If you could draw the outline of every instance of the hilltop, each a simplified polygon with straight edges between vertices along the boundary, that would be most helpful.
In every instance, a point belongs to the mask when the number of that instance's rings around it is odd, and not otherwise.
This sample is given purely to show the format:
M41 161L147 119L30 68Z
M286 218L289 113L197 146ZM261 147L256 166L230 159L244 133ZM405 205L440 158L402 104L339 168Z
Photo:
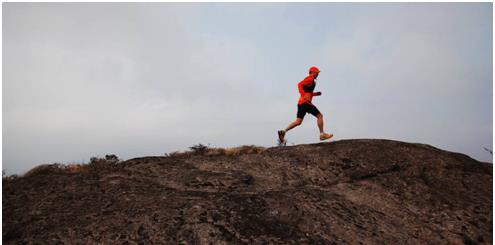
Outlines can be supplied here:
M70 167L51 165L40 167L20 178L3 178L3 243L8 244L35 242L79 244L103 243L108 244L261 244L269 243L291 244L492 244L492 165L477 161L465 155L446 151L427 145L385 140L357 139L315 144L268 148L254 147L239 148L235 151L218 149L200 149L187 153L178 153L167 156L142 157L125 161L97 160L86 166Z

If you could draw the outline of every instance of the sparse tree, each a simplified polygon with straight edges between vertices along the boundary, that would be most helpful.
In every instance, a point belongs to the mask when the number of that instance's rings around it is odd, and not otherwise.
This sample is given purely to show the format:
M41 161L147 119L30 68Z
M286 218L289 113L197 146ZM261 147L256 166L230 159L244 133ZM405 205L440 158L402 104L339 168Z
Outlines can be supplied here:
M204 145L200 143L200 144L195 145L191 147L188 147L194 152L192 153L202 154L206 153L208 151L209 147Z
M484 149L485 150L491 154L493 155L492 150L489 149L485 147L483 147Z

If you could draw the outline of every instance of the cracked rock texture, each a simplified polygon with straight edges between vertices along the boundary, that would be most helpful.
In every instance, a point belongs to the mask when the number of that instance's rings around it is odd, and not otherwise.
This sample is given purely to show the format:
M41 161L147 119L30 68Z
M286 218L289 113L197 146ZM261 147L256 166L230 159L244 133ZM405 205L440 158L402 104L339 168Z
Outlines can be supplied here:
M45 244L310 244L492 244L492 165L476 161L465 155L441 150L427 145L385 140L362 140L344 140L326 143L269 148L260 153L210 156L199 154L136 158L96 170L71 173L61 172L43 172L35 175L3 180L3 243L10 244L40 243Z

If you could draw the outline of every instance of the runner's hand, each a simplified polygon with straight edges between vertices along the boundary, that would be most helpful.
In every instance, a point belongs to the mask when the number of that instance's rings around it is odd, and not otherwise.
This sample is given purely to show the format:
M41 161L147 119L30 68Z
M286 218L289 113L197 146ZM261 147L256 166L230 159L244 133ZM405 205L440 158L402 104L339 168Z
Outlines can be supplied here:
M313 95L318 96L319 96L323 93L320 92L317 92Z

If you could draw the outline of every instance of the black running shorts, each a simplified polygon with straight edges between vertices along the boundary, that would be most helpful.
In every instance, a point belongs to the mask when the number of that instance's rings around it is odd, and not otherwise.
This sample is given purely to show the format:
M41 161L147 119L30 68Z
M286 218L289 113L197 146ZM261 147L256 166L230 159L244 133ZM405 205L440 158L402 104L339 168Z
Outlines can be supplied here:
M297 118L303 119L306 113L309 113L315 116L316 117L319 113L320 115L320 111L313 105L305 103L301 104L298 104Z

